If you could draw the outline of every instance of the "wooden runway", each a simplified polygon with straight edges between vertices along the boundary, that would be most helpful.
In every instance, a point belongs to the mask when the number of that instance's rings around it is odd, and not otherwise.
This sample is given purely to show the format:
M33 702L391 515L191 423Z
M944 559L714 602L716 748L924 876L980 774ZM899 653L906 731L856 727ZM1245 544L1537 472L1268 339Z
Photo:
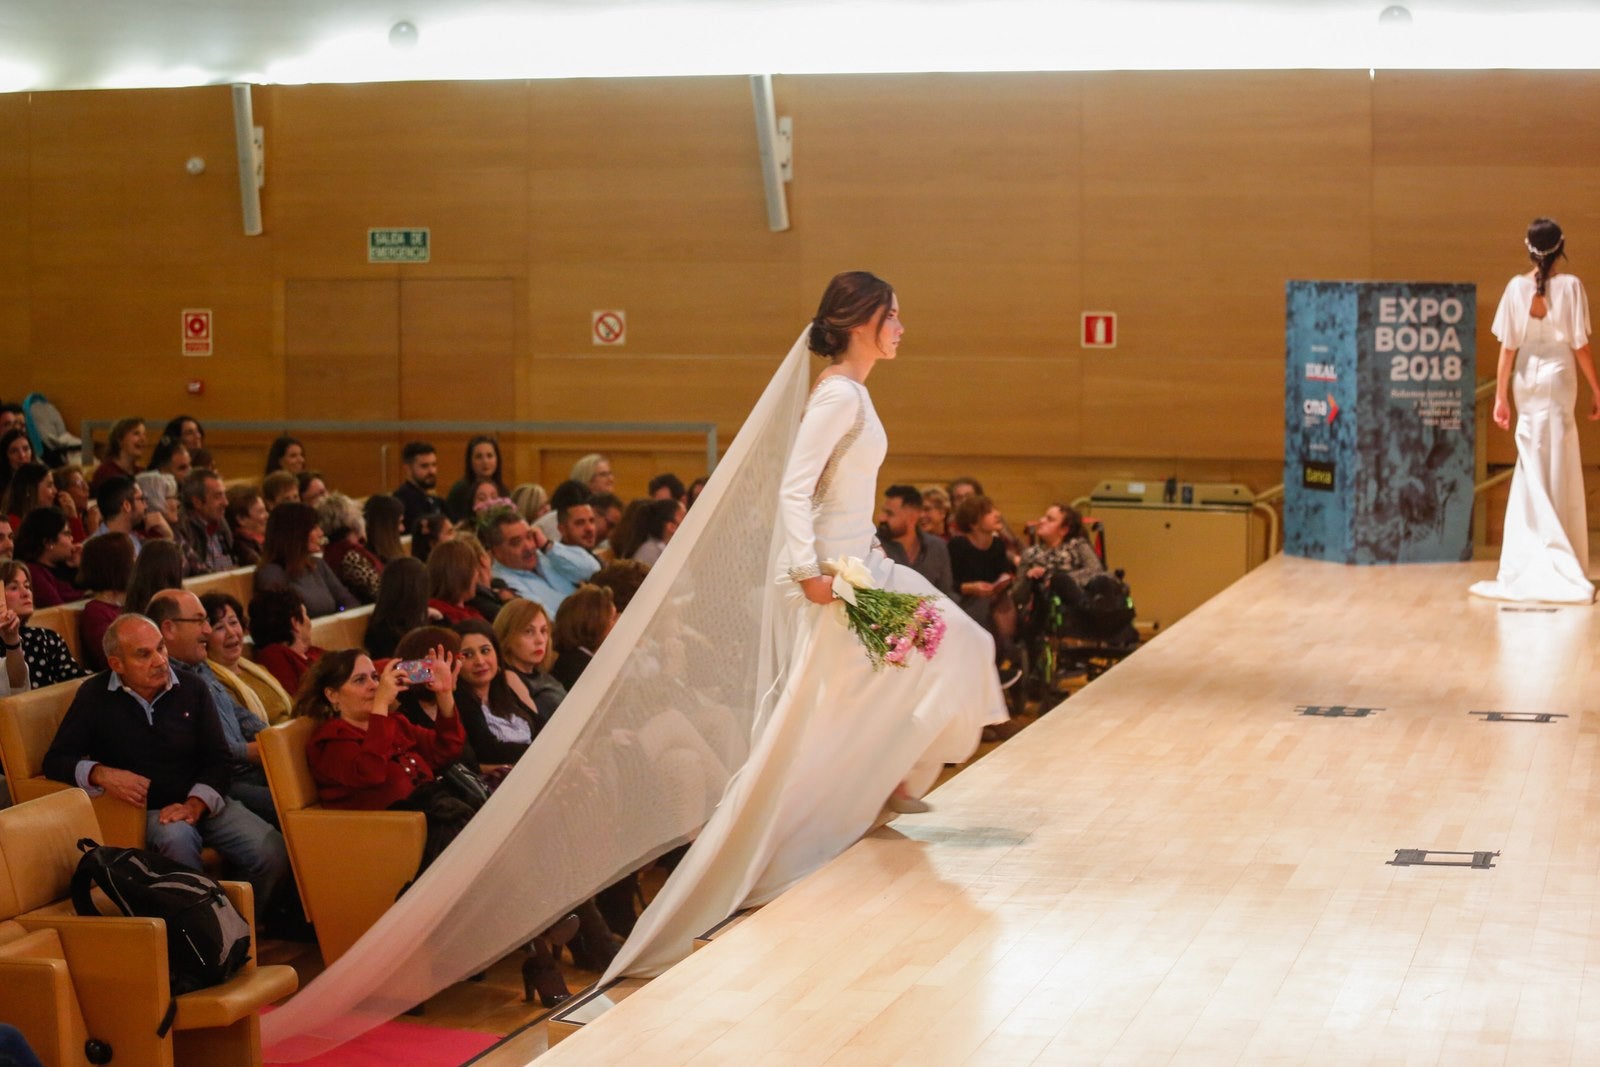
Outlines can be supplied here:
M898 819L541 1057L537 1064L909 1064L1600 1064L1600 696L1593 694L1597 608L1506 609L1465 595L1470 581L1493 575L1493 563L1354 568L1276 557L935 793L935 813ZM1398 848L1499 853L1492 866L1391 866ZM1298 705L1377 709L1362 717L1299 715ZM1471 712L1546 713L1550 722L1490 721Z

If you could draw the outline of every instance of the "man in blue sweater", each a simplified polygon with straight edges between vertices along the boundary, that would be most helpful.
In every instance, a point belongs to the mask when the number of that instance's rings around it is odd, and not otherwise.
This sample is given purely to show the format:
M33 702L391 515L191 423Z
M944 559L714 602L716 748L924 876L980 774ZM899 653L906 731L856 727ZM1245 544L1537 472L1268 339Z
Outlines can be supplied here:
M46 776L82 787L93 796L104 793L147 810L147 848L196 870L201 870L201 847L213 847L253 885L258 913L266 911L290 867L282 835L240 803L228 801L230 752L210 693L200 680L173 671L160 630L144 615L122 615L112 622L103 644L111 670L91 677L82 683L44 759Z

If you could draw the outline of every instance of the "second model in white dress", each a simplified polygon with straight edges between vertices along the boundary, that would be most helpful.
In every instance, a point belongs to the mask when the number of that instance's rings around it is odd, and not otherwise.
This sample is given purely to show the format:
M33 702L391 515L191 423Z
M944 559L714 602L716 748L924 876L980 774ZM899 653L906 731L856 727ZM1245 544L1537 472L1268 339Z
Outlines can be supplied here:
M1575 351L1589 344L1589 309L1582 283L1575 275L1560 273L1547 278L1546 313L1541 319L1531 315L1536 283L1525 274L1510 280L1491 328L1504 347L1516 351L1511 383L1516 412L1517 457L1505 517L1502 551L1497 579L1473 584L1471 593L1496 599L1564 603L1590 603L1595 591L1587 576L1588 543L1584 485L1574 411L1579 376Z
M794 587L792 636L777 686L759 720L749 759L732 778L709 822L646 912L602 982L621 974L652 976L688 954L693 938L742 908L766 902L852 844L871 827L891 792L903 781L913 795L926 791L945 763L964 761L974 752L983 726L1007 718L993 665L993 640L955 605L940 598L948 630L934 660L914 655L908 667L873 670L858 640L842 623L837 606L810 603ZM783 478L779 513L784 542L782 582L818 575L820 563L849 555L864 559L881 588L938 596L918 573L889 562L875 543L876 479L888 442L865 386L844 374L820 380L808 401Z

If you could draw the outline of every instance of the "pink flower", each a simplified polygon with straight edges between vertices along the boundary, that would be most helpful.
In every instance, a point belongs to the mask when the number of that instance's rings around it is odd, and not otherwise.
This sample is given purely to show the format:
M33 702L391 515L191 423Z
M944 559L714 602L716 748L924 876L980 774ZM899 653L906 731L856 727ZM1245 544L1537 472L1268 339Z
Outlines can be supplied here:
M912 649L912 642L904 636L895 636L888 641L889 648L884 657L885 662L898 666L904 666L906 659Z

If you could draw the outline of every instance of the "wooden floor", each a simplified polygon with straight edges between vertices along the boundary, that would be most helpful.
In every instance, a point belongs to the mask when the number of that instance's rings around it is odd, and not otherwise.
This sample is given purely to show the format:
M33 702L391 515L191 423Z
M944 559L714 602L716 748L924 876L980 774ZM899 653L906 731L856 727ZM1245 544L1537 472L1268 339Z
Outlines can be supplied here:
M1600 614L1589 608L1516 610L1466 597L1469 581L1493 575L1493 563L1357 569L1277 557L937 791L935 813L898 819L539 1058L539 1067L579 1064L1302 1064L1600 1064L1600 707L1593 656ZM1389 865L1399 848L1498 853L1491 868ZM1364 717L1299 715L1301 705L1377 709ZM1563 715L1548 722L1486 721L1488 711Z

